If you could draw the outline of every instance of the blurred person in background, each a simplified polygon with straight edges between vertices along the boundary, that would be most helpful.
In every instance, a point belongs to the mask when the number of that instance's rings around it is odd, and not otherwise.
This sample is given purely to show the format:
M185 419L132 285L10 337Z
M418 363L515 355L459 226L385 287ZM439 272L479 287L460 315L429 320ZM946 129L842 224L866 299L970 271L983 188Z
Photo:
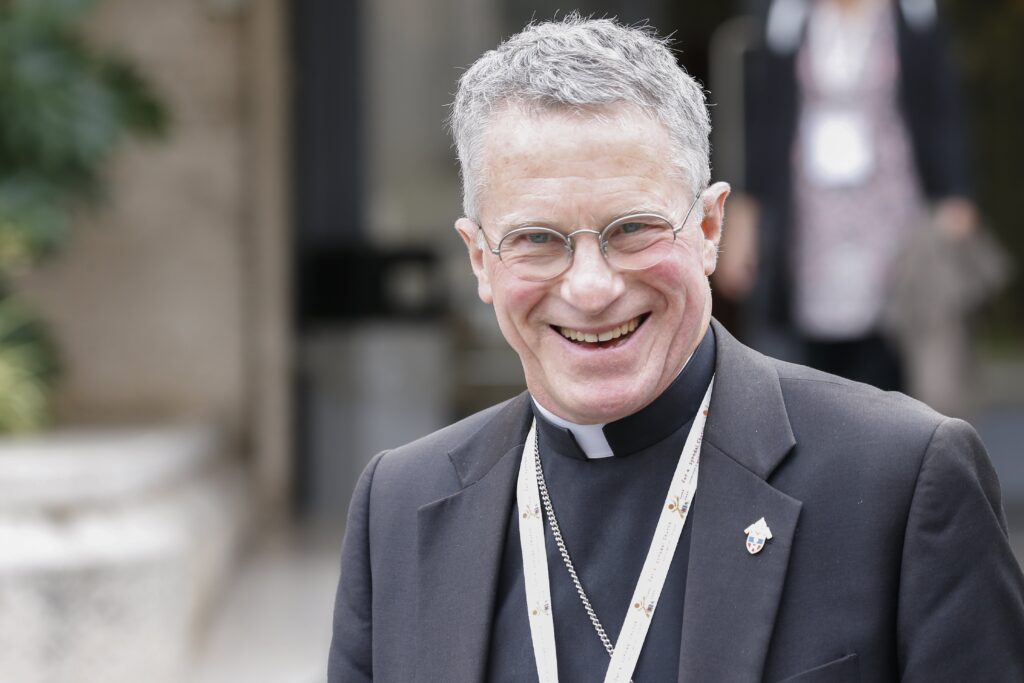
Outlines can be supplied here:
M571 15L561 21L531 25L476 61L461 77L450 117L462 174L465 215L454 225L466 246L481 300L493 307L500 329L520 359L529 391L411 443L377 455L362 474L351 503L343 547L328 668L329 682L386 681L768 681L1024 680L1024 579L1010 550L996 477L974 429L904 396L769 358L741 345L711 315L710 275L715 271L729 185L709 180L709 120L703 89L677 65L673 52L652 31Z
M925 344L944 340L927 338L924 328L899 350L887 326L889 317L909 320L912 311L891 312L895 274L925 282L940 270L927 262L911 271L902 259L910 240L928 240L919 230L931 230L947 242L966 244L977 230L978 212L971 198L964 109L934 0L755 0L750 4L761 34L746 76L746 194L731 201L730 222L714 284L717 295L748 302L752 344L793 333L792 356L818 369L883 388L915 392L920 382L908 384L904 353L925 352ZM928 372L953 376L957 357L927 368Z

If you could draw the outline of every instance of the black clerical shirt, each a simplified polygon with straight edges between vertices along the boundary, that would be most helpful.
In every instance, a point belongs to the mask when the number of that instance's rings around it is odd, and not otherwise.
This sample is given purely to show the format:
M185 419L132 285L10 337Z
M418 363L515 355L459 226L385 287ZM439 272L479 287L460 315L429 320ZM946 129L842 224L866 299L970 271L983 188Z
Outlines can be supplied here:
M588 460L570 432L536 415L539 448L546 481L566 546L588 597L613 644L618 636L650 544L671 479L690 428L715 369L714 335L710 329L678 377L655 401L637 413L604 426L603 431L614 457ZM507 529L489 656L487 681L518 682L538 680L527 615L517 508L512 508ZM560 681L568 683L602 681L610 660L582 605L545 521L545 533ZM677 680L687 566L691 532L686 523L632 680L637 682ZM701 504L699 488L692 505Z

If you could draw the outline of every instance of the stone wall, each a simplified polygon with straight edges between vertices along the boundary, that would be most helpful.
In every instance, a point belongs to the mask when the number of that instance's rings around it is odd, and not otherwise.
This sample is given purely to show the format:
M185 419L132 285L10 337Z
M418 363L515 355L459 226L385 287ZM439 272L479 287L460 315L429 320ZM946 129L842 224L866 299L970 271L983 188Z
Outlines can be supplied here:
M232 428L240 424L243 411L243 170L242 31L239 16L216 13L211 3L156 0L101 0L91 18L90 32L97 42L130 56L170 106L173 122L170 137L163 143L130 142L109 166L110 200L80 212L73 240L63 252L20 283L20 291L41 310L62 345L64 372L57 399L61 421L124 419L186 414L213 415Z

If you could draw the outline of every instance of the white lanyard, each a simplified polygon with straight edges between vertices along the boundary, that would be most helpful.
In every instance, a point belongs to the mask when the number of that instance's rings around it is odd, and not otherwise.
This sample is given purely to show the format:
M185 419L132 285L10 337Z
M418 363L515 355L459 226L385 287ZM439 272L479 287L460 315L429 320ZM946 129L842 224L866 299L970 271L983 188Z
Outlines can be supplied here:
M713 377L690 430L671 481L658 523L606 673L605 683L627 683L635 669L697 486L700 449L713 387ZM546 549L544 535L544 514L541 507L534 453L536 436L535 420L526 439L517 483L517 500L527 606L532 642L540 683L558 683L557 663Z

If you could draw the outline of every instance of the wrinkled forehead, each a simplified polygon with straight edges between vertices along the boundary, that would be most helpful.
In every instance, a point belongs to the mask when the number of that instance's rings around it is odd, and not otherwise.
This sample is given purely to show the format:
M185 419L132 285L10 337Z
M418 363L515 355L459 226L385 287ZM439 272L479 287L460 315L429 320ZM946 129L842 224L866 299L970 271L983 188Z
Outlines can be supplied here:
M617 102L610 104L578 106L516 102L508 102L495 107L490 114L482 139L480 162L477 171L480 176L480 188L488 186L488 177L514 154L520 158L535 152L538 157L552 153L552 143L566 153L589 141L591 136L599 133L606 140L614 139L652 146L664 151L665 161L675 170L671 162L672 141L668 130L658 118L633 104ZM558 136L538 136L538 129L558 130Z
M625 135L629 135L639 127L649 128L652 123L657 125L666 140L670 140L668 130L656 116L633 104L622 102L593 105L569 105L540 102L507 101L494 107L488 116L483 138L485 157L483 166L486 170L486 153L495 149L501 150L508 142L519 140L534 130L539 123L554 123L564 126L567 132L576 131L576 135L568 137L569 142L580 135L579 125L591 122L598 122L620 131Z
M494 114L483 140L478 201L481 218L492 219L525 205L536 208L546 205L548 215L557 207L604 205L614 195L615 201L642 204L640 197L658 198L666 206L671 197L683 193L685 183L671 160L671 142L667 129L657 120L635 107L621 105L585 108L548 108L540 110L510 106Z

